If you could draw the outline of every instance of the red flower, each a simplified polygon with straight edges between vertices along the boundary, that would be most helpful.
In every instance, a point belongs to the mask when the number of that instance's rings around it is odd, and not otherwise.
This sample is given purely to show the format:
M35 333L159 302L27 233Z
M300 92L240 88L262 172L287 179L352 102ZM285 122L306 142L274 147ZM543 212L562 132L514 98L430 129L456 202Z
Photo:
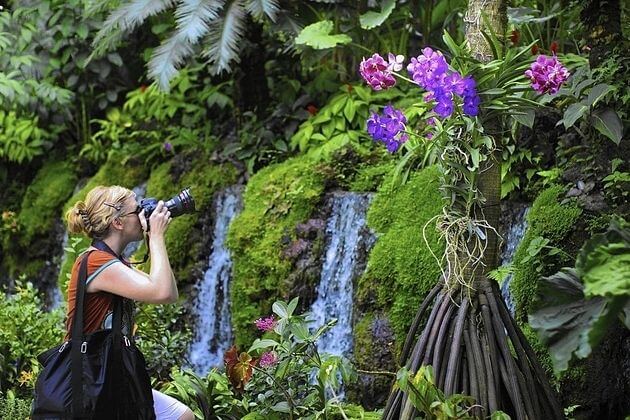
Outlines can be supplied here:
M532 55L536 55L538 53L539 49L540 48L536 45L538 44L534 44L531 49L531 51Z
M314 115L318 112L318 108L313 105L314 104L309 104L306 108L310 115Z
M520 33L516 30L514 30L511 32L510 39L513 45L517 45L519 41L520 37Z
M553 54L556 54L558 49L558 43L555 41L553 41L550 46L550 49Z

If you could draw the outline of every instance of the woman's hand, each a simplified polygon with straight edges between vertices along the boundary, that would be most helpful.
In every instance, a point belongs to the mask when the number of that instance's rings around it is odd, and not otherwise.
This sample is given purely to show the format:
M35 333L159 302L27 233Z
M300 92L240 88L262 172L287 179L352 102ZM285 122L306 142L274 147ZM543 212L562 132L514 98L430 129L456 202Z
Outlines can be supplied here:
M170 212L161 199L157 205L155 209L152 213L149 219L149 224L150 230L149 232L151 236L163 236L167 229L172 219L170 216ZM142 216L141 220L144 219L146 225L146 218ZM141 214L144 215L144 209ZM142 228L145 228L144 224Z

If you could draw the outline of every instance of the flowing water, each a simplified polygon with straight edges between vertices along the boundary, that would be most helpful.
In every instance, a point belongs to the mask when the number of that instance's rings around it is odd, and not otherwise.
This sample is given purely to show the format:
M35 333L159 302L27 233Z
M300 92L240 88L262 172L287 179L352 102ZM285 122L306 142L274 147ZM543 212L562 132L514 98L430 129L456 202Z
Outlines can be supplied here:
M530 206L522 205L513 209L509 217L506 221L505 245L501 255L500 265L504 266L511 263L517 248L525 234L527 227L526 217ZM511 314L514 315L515 308L510 289L510 284L514 275L510 273L504 280L501 286L501 290L503 298Z
M242 207L241 198L241 189L237 187L231 187L219 193L214 203L215 217L215 223L213 233L212 251L209 257L208 269L205 273L203 279L196 285L197 295L194 303L195 329L195 336L189 350L188 359L192 365L193 370L200 375L205 375L213 367L222 365L224 353L232 343L232 334L230 312L229 287L232 264L229 252L225 245L229 224L240 211Z
M339 355L347 355L352 349L353 280L361 274L364 268L362 261L375 239L366 226L366 214L371 198L371 194L349 193L335 193L332 198L332 211L326 227L326 251L319 285L317 289L317 298L311 308L316 328L336 317L338 323L321 337L318 343L318 352Z

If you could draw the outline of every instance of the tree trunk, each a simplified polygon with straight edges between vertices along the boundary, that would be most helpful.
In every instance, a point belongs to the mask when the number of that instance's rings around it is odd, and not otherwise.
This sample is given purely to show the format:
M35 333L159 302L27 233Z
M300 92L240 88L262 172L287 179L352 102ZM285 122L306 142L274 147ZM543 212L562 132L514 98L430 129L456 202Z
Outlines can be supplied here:
M480 257L482 262L476 269L467 268L466 279L472 278L471 291L448 278L443 279L423 302L408 333L400 361L413 374L423 365L433 365L434 382L446 395L463 394L473 396L476 405L470 412L478 418L486 418L499 409L516 419L562 419L563 414L544 372L528 342L510 315L501 296L497 283L486 278L487 272L496 267L498 259L498 237L492 229L486 229L487 242L485 249L475 256ZM491 49L480 31L485 25L482 14L499 38L503 39L507 21L505 0L470 0L465 18L467 39L476 58L484 62L492 60ZM483 219L494 229L498 229L500 206L500 153L496 153L482 165L477 176L477 188L484 200L480 206L472 209L471 219ZM382 418L410 420L416 417L417 411L406 394L396 387L392 391ZM484 125L485 132L496 136L499 132L499 121ZM431 303L434 303L425 326L421 333L416 337L419 325ZM468 257L460 254L459 259Z

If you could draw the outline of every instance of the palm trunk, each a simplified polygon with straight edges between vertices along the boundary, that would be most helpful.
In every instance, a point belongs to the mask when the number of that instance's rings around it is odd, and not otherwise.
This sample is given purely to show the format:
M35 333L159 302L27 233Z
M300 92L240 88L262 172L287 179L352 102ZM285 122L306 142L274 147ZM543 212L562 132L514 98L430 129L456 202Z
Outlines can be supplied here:
M463 264L469 271L463 274L470 280L471 290L461 287L451 279L445 278L423 303L408 334L401 357L401 363L414 373L423 365L433 365L436 384L447 396L460 393L473 396L477 405L470 413L484 419L499 409L517 419L562 419L563 414L544 372L528 342L510 315L502 299L497 283L486 278L487 272L496 267L498 259L498 237L492 229L486 229L487 243L482 253L471 257L481 257L482 265ZM484 63L492 59L491 49L480 31L486 25L481 16L483 12L487 22L500 38L505 33L507 17L504 0L470 0L466 17L466 36L475 57ZM471 219L483 219L495 229L499 226L500 198L500 153L496 153L483 163L476 178L478 191L483 198L481 205L472 209ZM383 419L413 419L418 412L404 392L394 387L385 409ZM416 337L420 323L430 303L434 303L423 331ZM484 125L487 133L498 133L499 122ZM459 254L457 258L464 259L472 256Z

